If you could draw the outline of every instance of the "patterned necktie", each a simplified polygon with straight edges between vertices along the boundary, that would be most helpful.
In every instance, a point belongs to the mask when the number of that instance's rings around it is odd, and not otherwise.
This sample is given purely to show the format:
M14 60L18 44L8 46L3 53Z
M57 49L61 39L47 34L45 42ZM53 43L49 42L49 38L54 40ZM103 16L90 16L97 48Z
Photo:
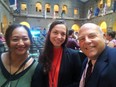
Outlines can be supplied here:
M86 74L85 82L85 86L83 87L86 87L86 85L91 75L92 71L92 64L91 59L88 63L88 66Z

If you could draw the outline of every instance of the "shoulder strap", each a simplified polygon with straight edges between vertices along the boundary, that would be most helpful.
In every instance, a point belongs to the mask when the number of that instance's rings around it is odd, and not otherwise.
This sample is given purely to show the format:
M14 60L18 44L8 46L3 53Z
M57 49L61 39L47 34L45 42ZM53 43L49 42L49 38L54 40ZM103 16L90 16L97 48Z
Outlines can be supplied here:
M5 86L13 77L12 76L16 75L16 74L26 63L31 57L28 58L23 62L15 73L11 76L9 77L11 78L9 78L5 81L1 87L5 87Z
M22 63L18 69L13 75L14 75L25 65L28 61L28 59L29 61L31 57L28 58Z

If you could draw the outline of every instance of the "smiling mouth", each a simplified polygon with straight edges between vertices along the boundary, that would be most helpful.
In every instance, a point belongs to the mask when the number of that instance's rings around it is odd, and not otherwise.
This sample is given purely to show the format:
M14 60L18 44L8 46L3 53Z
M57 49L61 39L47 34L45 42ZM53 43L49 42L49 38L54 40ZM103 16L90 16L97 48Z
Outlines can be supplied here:
M62 41L56 41L57 45L58 44L62 43Z
M26 48L16 48L19 50L24 50Z
M84 49L89 50L90 50L96 47L94 46L92 46Z

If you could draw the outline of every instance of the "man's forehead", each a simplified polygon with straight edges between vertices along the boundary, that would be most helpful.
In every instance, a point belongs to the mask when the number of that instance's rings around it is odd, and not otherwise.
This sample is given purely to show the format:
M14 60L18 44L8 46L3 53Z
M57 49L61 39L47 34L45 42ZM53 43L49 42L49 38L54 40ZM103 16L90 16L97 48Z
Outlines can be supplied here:
M88 28L84 28L80 29L78 34L85 33L87 33L98 32L98 29Z

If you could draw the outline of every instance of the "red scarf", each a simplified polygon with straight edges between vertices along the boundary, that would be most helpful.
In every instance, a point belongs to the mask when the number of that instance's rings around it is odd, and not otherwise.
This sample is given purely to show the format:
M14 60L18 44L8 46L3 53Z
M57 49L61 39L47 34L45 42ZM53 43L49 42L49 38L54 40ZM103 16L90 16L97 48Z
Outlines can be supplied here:
M58 83L58 79L60 67L61 63L62 53L63 50L60 46L60 48L54 48L54 55L52 64L51 69L49 73L49 87L57 87Z

